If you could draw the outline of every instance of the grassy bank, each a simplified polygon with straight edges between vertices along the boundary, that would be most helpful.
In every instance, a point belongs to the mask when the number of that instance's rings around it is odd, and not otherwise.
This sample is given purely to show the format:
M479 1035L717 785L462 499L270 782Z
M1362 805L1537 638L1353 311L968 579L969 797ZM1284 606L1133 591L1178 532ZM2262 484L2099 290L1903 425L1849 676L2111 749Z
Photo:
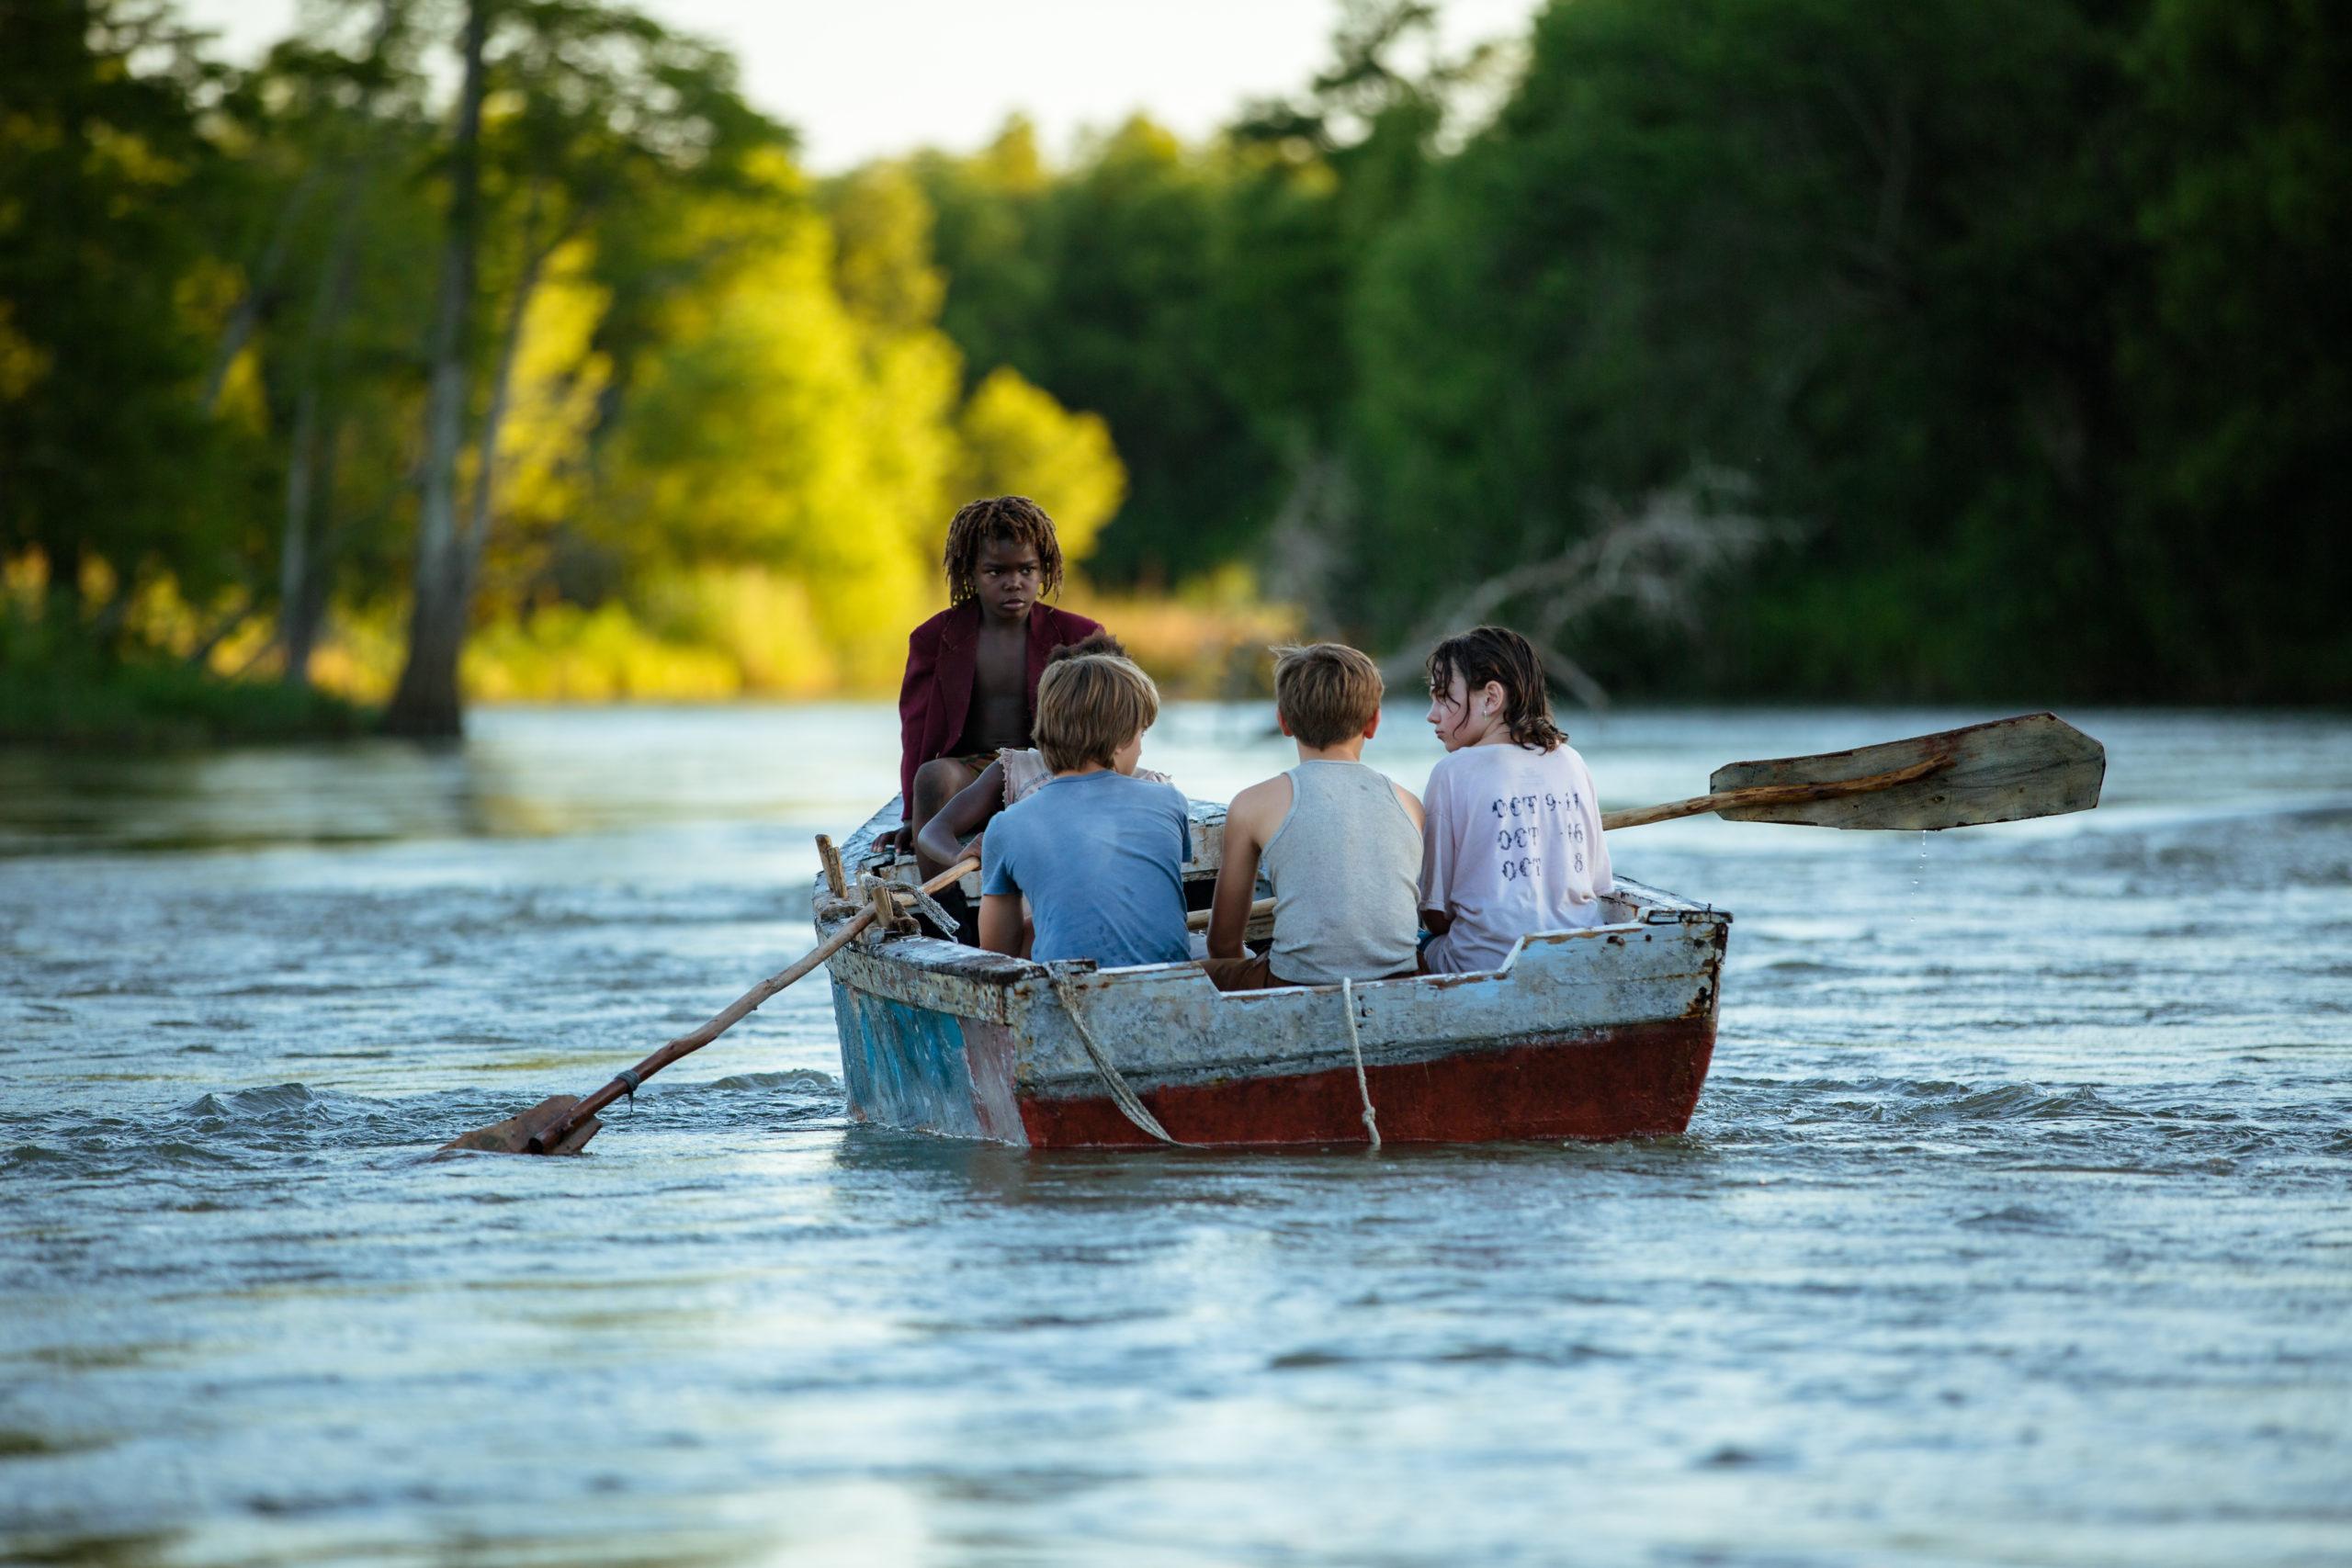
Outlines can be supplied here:
M274 681L236 680L190 668L176 660L135 658L120 661L61 660L0 662L0 744L135 750L348 738L368 732L375 719L373 710L329 694L294 689Z

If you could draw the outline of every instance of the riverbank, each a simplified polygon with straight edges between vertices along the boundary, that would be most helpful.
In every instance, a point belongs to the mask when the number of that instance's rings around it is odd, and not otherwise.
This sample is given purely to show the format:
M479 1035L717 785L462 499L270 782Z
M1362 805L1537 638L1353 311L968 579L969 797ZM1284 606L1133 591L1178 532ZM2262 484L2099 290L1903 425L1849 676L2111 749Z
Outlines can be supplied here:
M369 733L402 668L406 614L396 604L331 615L304 690L283 682L265 615L217 628L165 589L149 589L129 617L133 652L108 655L76 633L59 635L22 604L0 618L0 744L133 751L346 739ZM887 696L897 689L911 612L890 622L889 635L859 650L826 646L810 621L806 598L751 572L704 586L706 599L728 608L658 623L634 615L616 600L592 610L560 604L478 627L464 654L460 675L469 705L824 701ZM1171 697L1262 695L1269 646L1300 635L1295 609L1259 599L1245 578L1174 597L1117 597L1081 592L1069 604L1110 626Z
M187 666L181 660L150 657L102 661L96 660L0 662L0 745L141 751L225 745L307 741L357 737L373 729L376 709L329 693L289 686L278 682L232 678Z

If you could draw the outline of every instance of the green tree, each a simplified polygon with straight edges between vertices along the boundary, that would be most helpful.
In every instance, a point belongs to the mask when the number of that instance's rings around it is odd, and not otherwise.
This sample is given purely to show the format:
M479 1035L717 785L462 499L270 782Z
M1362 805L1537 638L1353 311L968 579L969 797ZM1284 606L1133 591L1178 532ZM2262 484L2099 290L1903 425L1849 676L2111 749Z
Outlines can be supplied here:
M736 188L749 160L785 138L741 99L731 59L629 10L577 0L468 0L460 41L460 86L449 148L448 221L431 342L426 445L407 662L384 722L398 734L452 735L459 727L458 658L473 616L479 573L498 510L499 453L525 330L551 258L571 243L593 244L606 225L635 221L650 191L668 185ZM460 479L468 423L474 424L469 470Z
M2132 264L2121 194L2108 173L2120 103L2115 41L2095 17L2070 6L1940 0L1887 14L1829 0L1757 8L1728 0L1577 0L1539 17L1526 73L1494 125L1438 170L1367 268L1354 326L1364 381L1356 437L1368 523L1357 554L1367 606L1392 626L1408 615L1428 573L1470 580L1576 540L1607 507L1724 469L1748 480L1756 505L1810 527L1806 547L1757 575L1704 647L1623 642L1599 672L1774 690L1922 694L2046 682L2052 670L2117 671L2148 657L2152 638L2139 596L2086 597L2086 583L2131 576L2125 513L2110 482L2124 437L2113 414L2114 276Z
M417 283L430 269L414 239L431 227L412 178L432 141L424 111L424 80L408 6L382 0L345 16L348 39L328 29L277 46L223 102L217 138L231 152L238 175L219 254L232 258L233 299L224 313L207 380L206 403L263 448L252 460L275 485L278 527L248 567L246 592L217 620L216 634L226 635L252 610L274 607L275 638L284 680L302 687L337 584L382 575L392 536L406 524L407 454L380 435L413 420L416 326L427 302ZM243 371L245 395L222 407L232 374Z
M2352 447L2352 378L2342 345L2352 339L2352 311L2343 286L2352 256L2352 117L2342 85L2352 72L2352 24L2341 8L2306 0L2222 5L2214 0L2158 0L2130 59L2147 107L2135 118L2140 231L2152 251L2152 285L2145 311L2135 313L2122 359L2137 436L2139 528L2163 602L2166 658L2203 696L2336 701L2352 690L2352 637L2338 587L2352 572L2343 520L2352 505L2341 456Z
M234 471L198 400L208 344L181 299L205 268L200 210L220 154L200 132L199 107L220 82L162 6L103 0L27 0L0 8L0 558L35 550L47 559L62 617L78 617L85 568L110 565L119 586L87 629L107 645L119 644L138 582L168 572L201 588L231 578L237 547L235 513L217 503Z

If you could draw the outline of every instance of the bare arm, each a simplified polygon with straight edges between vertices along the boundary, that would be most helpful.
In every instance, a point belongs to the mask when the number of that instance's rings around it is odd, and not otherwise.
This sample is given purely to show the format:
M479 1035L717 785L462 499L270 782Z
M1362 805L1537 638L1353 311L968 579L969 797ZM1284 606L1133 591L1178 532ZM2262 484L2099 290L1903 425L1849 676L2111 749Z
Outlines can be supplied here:
M926 877L934 876L966 854L976 852L978 845L965 850L959 840L984 829L985 824L1002 807L1003 771L1001 761L992 761L972 783L955 795L923 827L914 844L922 871Z
M909 659L903 674L899 704L902 737L901 780L901 820L895 836L898 849L912 848L912 837L906 816L912 808L912 776L920 764L921 731L917 712L917 697L930 683L937 662L936 637L926 640L922 626L910 635Z
M1419 911L1422 928L1435 936L1444 936L1452 923L1450 909L1425 907L1446 902L1452 860L1451 845L1443 840L1450 828L1441 809L1442 771L1433 771L1427 792L1427 807L1413 813L1421 821L1424 840L1424 853L1420 882L1422 909ZM1429 812L1441 812L1435 821L1429 819Z
M980 944L986 950L1011 956L1020 956L1024 944L1023 897L1015 894L984 895L981 899L978 922Z
M1289 781L1284 776L1255 785L1238 794L1227 809L1220 863L1213 893L1207 946L1212 958L1241 957L1263 842L1263 822L1272 795L1279 788L1282 812L1288 811Z

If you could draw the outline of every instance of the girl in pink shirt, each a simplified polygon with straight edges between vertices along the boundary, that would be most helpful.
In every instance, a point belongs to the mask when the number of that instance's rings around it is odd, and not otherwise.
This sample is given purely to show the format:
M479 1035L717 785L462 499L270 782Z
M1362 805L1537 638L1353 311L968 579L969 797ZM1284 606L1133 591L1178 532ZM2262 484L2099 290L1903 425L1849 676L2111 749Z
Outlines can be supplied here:
M1419 919L1433 935L1422 953L1426 969L1438 973L1500 968L1524 935L1603 923L1602 897L1616 890L1590 772L1552 718L1540 659L1524 637L1503 627L1483 626L1442 640L1429 657L1430 721L1449 754L1433 768L1426 792Z

